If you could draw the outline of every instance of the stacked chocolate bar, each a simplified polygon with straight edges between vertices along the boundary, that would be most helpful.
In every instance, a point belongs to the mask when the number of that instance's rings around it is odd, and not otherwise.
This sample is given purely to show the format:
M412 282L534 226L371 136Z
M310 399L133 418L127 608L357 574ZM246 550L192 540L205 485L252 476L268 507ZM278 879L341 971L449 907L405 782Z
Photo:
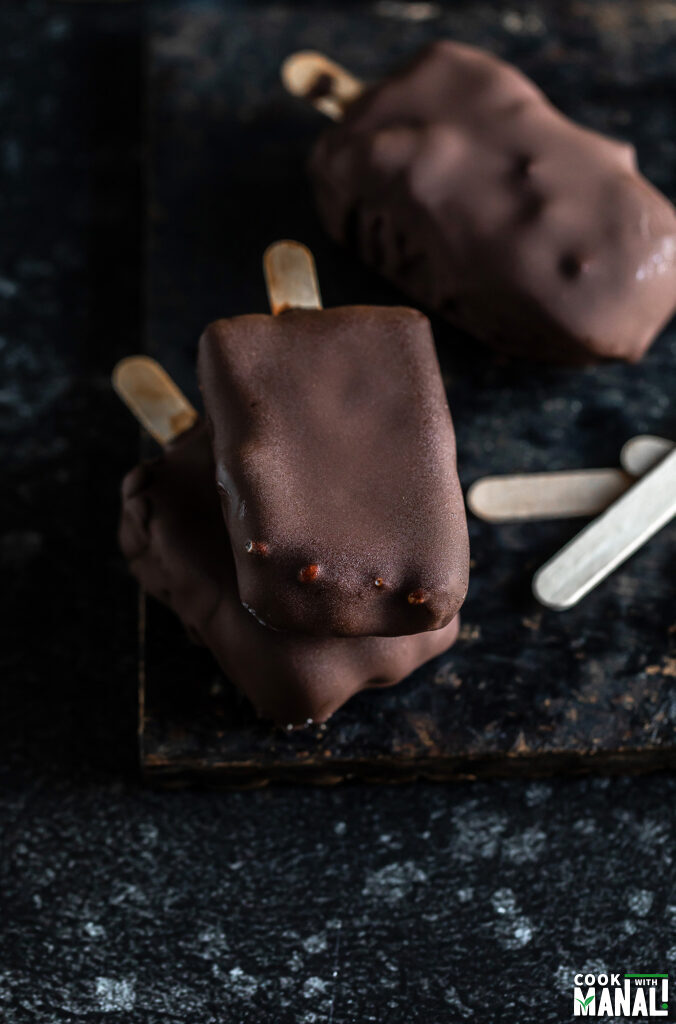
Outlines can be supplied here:
M278 316L254 315L218 321L207 328L200 342L199 375L207 419L169 443L155 462L138 467L124 480L121 544L133 572L148 591L173 608L195 640L209 647L227 675L248 696L260 716L291 726L324 721L353 694L370 687L392 685L453 643L458 633L457 615L468 586L468 543L463 500L456 471L454 434L427 318L412 309L365 307L287 311Z

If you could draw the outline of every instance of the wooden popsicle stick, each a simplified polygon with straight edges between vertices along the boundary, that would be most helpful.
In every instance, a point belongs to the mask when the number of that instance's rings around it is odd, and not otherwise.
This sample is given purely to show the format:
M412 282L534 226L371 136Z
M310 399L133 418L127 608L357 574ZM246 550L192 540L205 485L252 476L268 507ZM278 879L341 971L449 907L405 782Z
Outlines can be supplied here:
M289 93L308 101L319 111L336 122L342 120L346 107L363 92L364 84L344 68L317 51L299 51L286 58L281 67L282 82Z
M271 244L265 251L263 258L263 268L269 302L273 316L290 309L322 309L322 304L314 259L312 253L307 247L296 241L284 240Z
M165 445L189 429L198 420L198 413L162 367L154 359L139 355L125 358L118 362L113 371L112 381L115 391L143 426L160 444Z
M672 451L600 516L587 526L535 574L532 586L535 597L545 606L557 610L563 610L573 606L676 515L676 451Z
M632 477L619 469L590 469L582 470L491 476L480 479L471 485L467 494L467 505L476 516L490 522L514 522L528 520L567 518L596 515L627 490L633 482Z
M620 461L625 471L637 477L643 475L660 462L669 451L674 447L674 443L664 438L653 435L637 435L625 443L620 454Z

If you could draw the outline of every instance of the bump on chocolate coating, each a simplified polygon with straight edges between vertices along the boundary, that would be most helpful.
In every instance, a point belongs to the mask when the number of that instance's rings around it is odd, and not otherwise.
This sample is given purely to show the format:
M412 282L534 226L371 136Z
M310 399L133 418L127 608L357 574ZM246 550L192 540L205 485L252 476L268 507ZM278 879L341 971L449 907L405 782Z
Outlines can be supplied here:
M609 357L637 361L676 308L676 214L671 204L638 173L633 148L577 126L552 107L537 87L513 67L475 48L443 41L426 48L407 68L366 92L349 109L343 122L328 129L317 142L310 167L320 214L331 236L355 248L366 262L395 282L409 295L500 351L557 362L582 363Z
M198 369L205 406L213 425L213 445L224 516L232 542L241 599L272 627L321 636L397 636L445 627L456 615L466 595L469 557L464 505L456 470L455 439L428 319L412 309L357 306L320 310L290 310L278 316L252 315L218 321L207 328L200 342ZM250 537L264 538L269 550L265 559L247 557L245 546ZM411 606L406 595L421 587L428 597L423 605Z
M457 618L442 630L397 638L318 639L273 631L260 624L240 603L231 551L213 483L214 466L206 432L201 423L168 448L139 487L140 474L134 469L124 480L119 541L132 571L144 588L175 611L192 638L206 644L231 681L250 699L260 717L285 725L325 721L356 692L376 686L394 685L427 660L439 654L455 641L459 627ZM137 542L140 509L153 508L142 545Z

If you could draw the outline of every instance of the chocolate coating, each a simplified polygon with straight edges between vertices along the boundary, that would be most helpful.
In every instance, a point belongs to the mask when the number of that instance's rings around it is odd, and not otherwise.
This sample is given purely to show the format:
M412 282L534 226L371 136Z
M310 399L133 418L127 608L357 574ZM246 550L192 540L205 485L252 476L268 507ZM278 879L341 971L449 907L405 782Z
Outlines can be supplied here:
M284 725L326 721L349 697L366 688L395 684L421 664L449 647L457 639L457 618L442 630L398 638L318 639L273 631L260 624L240 603L230 546L213 484L214 467L208 438L201 424L167 447L158 461L132 469L123 482L120 543L132 571L145 589L176 611L191 637L209 648L227 676L251 701L259 715Z
M218 486L235 559L241 599L272 627L321 636L396 636L444 627L455 617L464 599L468 580L468 541L463 501L456 470L454 434L428 319L412 309L363 307L287 311L278 316L250 315L210 324L200 342L198 369L206 410L211 426ZM406 595L422 590L425 599L411 604Z
M348 110L343 122L328 129L317 142L310 167L321 217L332 237L356 248L364 260L400 286L410 296L500 351L558 362L581 363L609 357L637 361L676 308L676 213L671 204L638 173L634 148L579 127L553 108L536 86L513 67L475 48L443 41L426 48L408 67L363 94Z

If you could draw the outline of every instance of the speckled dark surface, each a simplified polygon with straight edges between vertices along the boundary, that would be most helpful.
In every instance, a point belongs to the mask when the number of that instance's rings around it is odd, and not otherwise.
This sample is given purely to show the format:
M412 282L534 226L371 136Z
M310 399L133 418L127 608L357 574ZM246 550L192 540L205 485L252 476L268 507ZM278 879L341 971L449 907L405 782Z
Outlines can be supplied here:
M519 64L561 107L585 124L636 143L642 168L673 198L676 194L673 154L674 95L663 48L676 40L676 24L654 3L632 14L632 4L569 9L553 4L498 16L490 4L452 5L419 23L400 17L409 7L330 5L314 18L294 5L173 3L153 10L149 71L151 141L149 347L196 401L195 342L205 323L219 316L267 310L260 265L263 248L275 238L297 237L314 251L325 304L402 301L402 296L327 239L318 221L303 164L324 123L323 116L283 93L278 66L294 48L321 49L364 78L379 76L427 40L444 35L487 47ZM334 780L352 773L374 778L584 770L644 770L676 763L676 629L673 576L676 559L676 529L668 528L573 610L562 614L541 609L530 592L532 573L581 528L580 521L494 526L469 517L472 567L458 644L393 690L360 694L323 728L289 736L256 722L231 688L221 683L211 661L187 644L171 617L149 604L146 635L147 721L143 745L146 767L158 778L204 772L232 779L303 776ZM465 486L484 474L618 464L620 446L636 432L676 435L673 395L676 376L676 325L670 326L639 366L607 365L579 371L503 361L436 319L434 329L458 439L458 471Z
M6 449L0 550L6 603L0 677L0 1017L8 1024L364 1024L446 1024L469 1020L540 1024L571 1019L570 975L579 969L668 970L676 958L676 784L672 776L405 786L283 787L240 793L149 793L138 786L134 743L136 594L117 554L114 537L118 479L135 458L137 434L107 386L111 364L139 344L141 12L135 4L63 5L43 1L5 4L0 11L0 204L3 222L0 271L3 377L0 427ZM410 27L387 17L382 29L394 41ZM668 59L661 52L635 65L647 73ZM617 4L602 4L605 18L617 19Z

